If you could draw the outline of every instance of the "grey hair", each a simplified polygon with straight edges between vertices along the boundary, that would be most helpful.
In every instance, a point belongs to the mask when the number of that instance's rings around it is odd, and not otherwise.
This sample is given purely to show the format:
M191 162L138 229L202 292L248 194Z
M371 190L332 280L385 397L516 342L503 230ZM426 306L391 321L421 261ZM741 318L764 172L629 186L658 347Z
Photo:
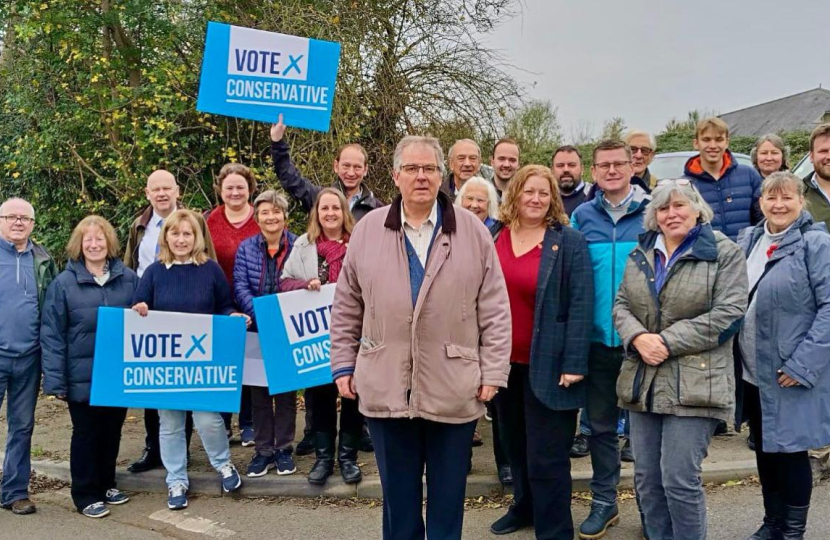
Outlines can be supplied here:
M285 196L274 190L266 190L257 196L254 202L254 217L256 222L257 218L259 206L265 203L269 203L281 210L287 218L289 204Z
M477 142L471 139L460 139L455 141L455 142L450 148L448 154L448 159L452 161L455 151L456 147L461 143L467 143L471 144L475 146L478 153L479 158L481 158L481 151L480 147Z
M652 133L640 130L630 130L624 135L623 142L630 146L630 140L634 138L634 137L643 136L648 138L652 150L656 150L657 143L655 137Z
M656 214L659 209L668 206L673 195L679 196L688 200L693 211L699 212L699 223L710 223L715 214L705 201L700 193L691 183L683 184L676 181L668 180L662 180L655 189L651 192L651 200L647 206L644 218L644 230L659 231Z
M806 188L804 182L796 175L788 171L780 171L771 174L763 180L761 187L762 194L769 192L782 192L788 189L794 189L797 195L802 198L805 194Z
M498 200L498 196L494 185L480 176L473 176L464 183L458 192L455 201L456 206L460 206L463 199L466 194L468 187L473 186L483 187L487 192L488 202L487 212L488 216L494 219L497 219L499 207Z
M8 204L13 202L17 202L22 203L27 206L28 206L31 211L31 216L34 220L35 216L35 211L33 205L28 201L22 198L16 197L11 197L3 202L0 206L0 214L4 214L5 209Z
M442 178L445 172L444 156L443 151L437 138L426 136L422 136L408 135L399 141L395 149L393 156L393 172L400 172L403 151L409 147L417 145L428 147L434 151L436 160L436 164L439 168Z
M760 137L751 150L750 155L751 161L756 170L759 170L757 153L760 146L765 142L769 142L781 151L783 159L780 171L789 170L789 155L790 151L788 147L781 137L773 133L769 133Z

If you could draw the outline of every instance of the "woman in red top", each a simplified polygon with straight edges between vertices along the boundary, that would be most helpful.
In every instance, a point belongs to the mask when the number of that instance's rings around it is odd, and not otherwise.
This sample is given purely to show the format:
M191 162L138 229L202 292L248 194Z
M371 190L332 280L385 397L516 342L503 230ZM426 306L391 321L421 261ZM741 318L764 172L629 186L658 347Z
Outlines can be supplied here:
M215 247L218 262L224 273L233 291L233 270L237 251L241 242L259 233L260 229L254 217L254 210L250 201L257 187L257 183L250 169L239 163L230 163L223 166L215 180L214 187L217 196L223 203L211 210L206 217L206 223ZM239 419L239 426L242 446L251 446L255 445L250 387L243 386ZM231 413L222 413L229 439L231 435Z
M500 423L501 437L513 473L514 503L505 515L491 526L491 533L506 534L527 526L535 526L536 539L573 539L574 529L570 510L571 484L569 453L576 426L578 408L585 403L585 388L580 382L587 373L587 361L593 312L593 282L587 244L582 234L570 227L554 177L547 167L529 164L519 171L509 185L500 212L500 221L492 229L508 292L512 319L511 370L507 387L494 400Z

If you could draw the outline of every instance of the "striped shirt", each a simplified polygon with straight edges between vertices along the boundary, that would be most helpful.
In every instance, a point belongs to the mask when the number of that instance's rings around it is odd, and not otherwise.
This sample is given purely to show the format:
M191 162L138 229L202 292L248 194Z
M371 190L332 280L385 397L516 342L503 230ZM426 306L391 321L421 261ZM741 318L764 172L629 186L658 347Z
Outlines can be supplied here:
M417 229L408 222L403 204L401 204L401 214L403 225L404 233L414 249L422 266L426 267L426 260L437 222L438 212L438 204L436 200L428 218Z

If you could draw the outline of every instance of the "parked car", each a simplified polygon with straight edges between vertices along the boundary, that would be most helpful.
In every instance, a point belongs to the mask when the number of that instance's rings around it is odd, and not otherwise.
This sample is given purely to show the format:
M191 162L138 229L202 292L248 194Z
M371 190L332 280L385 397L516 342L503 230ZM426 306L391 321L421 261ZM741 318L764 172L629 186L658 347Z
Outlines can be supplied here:
M794 174L800 178L804 178L808 175L814 172L814 166L812 162L809 157L810 153L806 153L801 159L791 170Z
M652 162L649 166L650 173L658 179L670 179L683 177L685 164L692 157L696 156L700 153L696 151L684 151L680 152L675 152L656 154ZM732 154L737 160L741 164L753 166L749 155L733 152Z

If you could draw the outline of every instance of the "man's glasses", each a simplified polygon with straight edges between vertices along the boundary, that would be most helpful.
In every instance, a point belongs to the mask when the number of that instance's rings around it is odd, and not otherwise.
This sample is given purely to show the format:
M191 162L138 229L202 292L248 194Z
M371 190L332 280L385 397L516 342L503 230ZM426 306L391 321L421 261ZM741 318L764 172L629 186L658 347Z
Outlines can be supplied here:
M644 156L647 157L654 153L654 150L648 147L643 147L631 146L630 149L633 156L639 152Z
M430 176L435 174L439 171L439 167L436 165L424 165L406 164L401 166L400 170L409 175L413 175L418 174L419 170L423 170L424 174Z
M604 171L609 171L612 167L617 170L619 170L630 163L630 161L617 161L613 162L606 162L596 163L594 166L598 169Z
M13 224L19 220L23 225L30 225L35 221L33 217L18 215L4 215L0 217L0 218L4 219L8 223Z

